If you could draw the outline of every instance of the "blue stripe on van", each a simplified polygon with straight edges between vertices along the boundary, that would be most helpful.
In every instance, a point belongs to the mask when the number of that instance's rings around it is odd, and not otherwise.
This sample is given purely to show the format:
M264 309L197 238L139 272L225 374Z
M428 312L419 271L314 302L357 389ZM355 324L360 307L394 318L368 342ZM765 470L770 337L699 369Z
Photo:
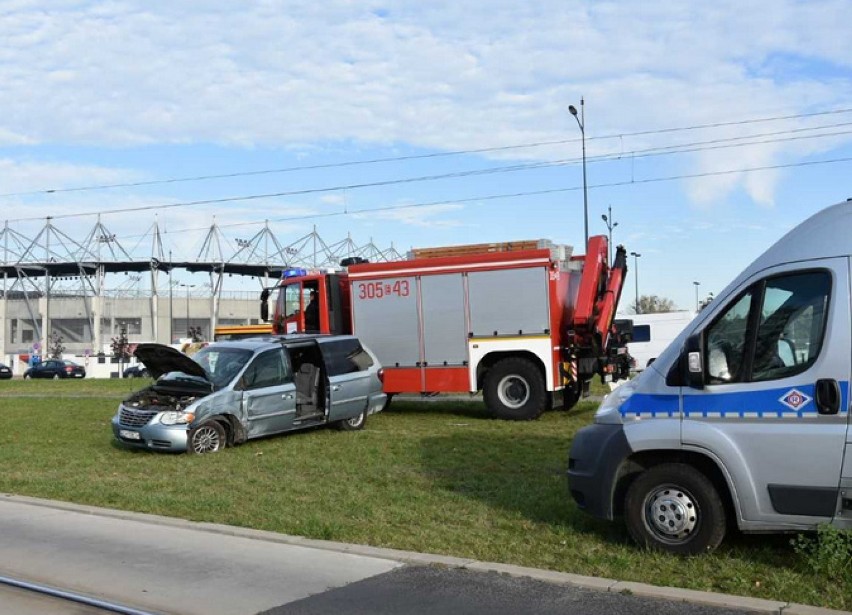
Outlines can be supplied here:
M710 386L702 392L691 393L687 388L683 398L684 417L689 418L809 418L819 415L814 399L815 393L815 384L798 386L735 392L713 393ZM649 418L671 418L679 415L679 395L647 394L636 393L627 399L619 409L622 416ZM849 397L849 381L840 381L841 405L839 415L843 416L848 415ZM806 396L804 403L791 408L780 400L789 398L795 391Z
M635 393L626 400L621 406L620 411L623 416L654 418L669 418L679 416L679 396L666 394L647 394Z

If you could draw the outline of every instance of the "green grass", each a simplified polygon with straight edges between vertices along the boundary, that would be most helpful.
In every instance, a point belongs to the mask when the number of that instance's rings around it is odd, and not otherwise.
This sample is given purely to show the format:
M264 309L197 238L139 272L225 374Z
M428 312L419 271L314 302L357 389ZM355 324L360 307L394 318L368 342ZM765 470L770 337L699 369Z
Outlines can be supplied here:
M516 423L485 419L480 403L395 402L390 411L369 418L365 431L346 433L323 429L256 441L210 456L167 455L122 449L113 442L109 422L119 398L147 381L62 381L0 382L0 414L4 427L0 436L0 492L11 493L242 526L310 537L482 559L613 578L797 602L842 609L852 609L852 578L830 581L811 572L789 544L789 537L731 535L715 555L687 559L640 551L629 540L621 525L594 520L578 510L568 496L564 471L572 435L590 421L596 405L584 401L569 413L554 411L531 423Z

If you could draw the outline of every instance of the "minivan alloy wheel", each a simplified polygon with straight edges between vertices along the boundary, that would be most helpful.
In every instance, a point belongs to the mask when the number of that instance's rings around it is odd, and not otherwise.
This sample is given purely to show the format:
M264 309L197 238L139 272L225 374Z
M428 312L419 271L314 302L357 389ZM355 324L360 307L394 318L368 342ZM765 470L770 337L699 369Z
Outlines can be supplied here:
M224 431L221 426L212 422L201 425L190 432L190 450L196 454L203 454L216 452L224 448Z

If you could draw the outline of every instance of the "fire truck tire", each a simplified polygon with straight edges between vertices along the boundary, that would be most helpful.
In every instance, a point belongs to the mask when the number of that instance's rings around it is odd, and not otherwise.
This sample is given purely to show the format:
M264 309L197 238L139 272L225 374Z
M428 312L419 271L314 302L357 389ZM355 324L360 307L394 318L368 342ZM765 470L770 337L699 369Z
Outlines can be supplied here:
M488 411L495 417L507 420L535 420L548 406L550 400L541 371L534 363L526 359L513 357L500 360L488 371L484 379L483 396Z
M562 401L562 410L567 411L571 410L579 401L579 394L572 388L568 387L563 390Z

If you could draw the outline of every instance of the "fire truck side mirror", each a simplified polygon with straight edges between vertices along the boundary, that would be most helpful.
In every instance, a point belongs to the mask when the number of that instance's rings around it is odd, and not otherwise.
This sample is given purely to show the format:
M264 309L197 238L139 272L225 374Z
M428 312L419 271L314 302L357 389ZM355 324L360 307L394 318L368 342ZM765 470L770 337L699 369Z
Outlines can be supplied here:
M270 293L268 289L264 289L261 293L260 300L261 300L260 311L260 317L262 321L266 322L269 318L269 313L268 298Z

